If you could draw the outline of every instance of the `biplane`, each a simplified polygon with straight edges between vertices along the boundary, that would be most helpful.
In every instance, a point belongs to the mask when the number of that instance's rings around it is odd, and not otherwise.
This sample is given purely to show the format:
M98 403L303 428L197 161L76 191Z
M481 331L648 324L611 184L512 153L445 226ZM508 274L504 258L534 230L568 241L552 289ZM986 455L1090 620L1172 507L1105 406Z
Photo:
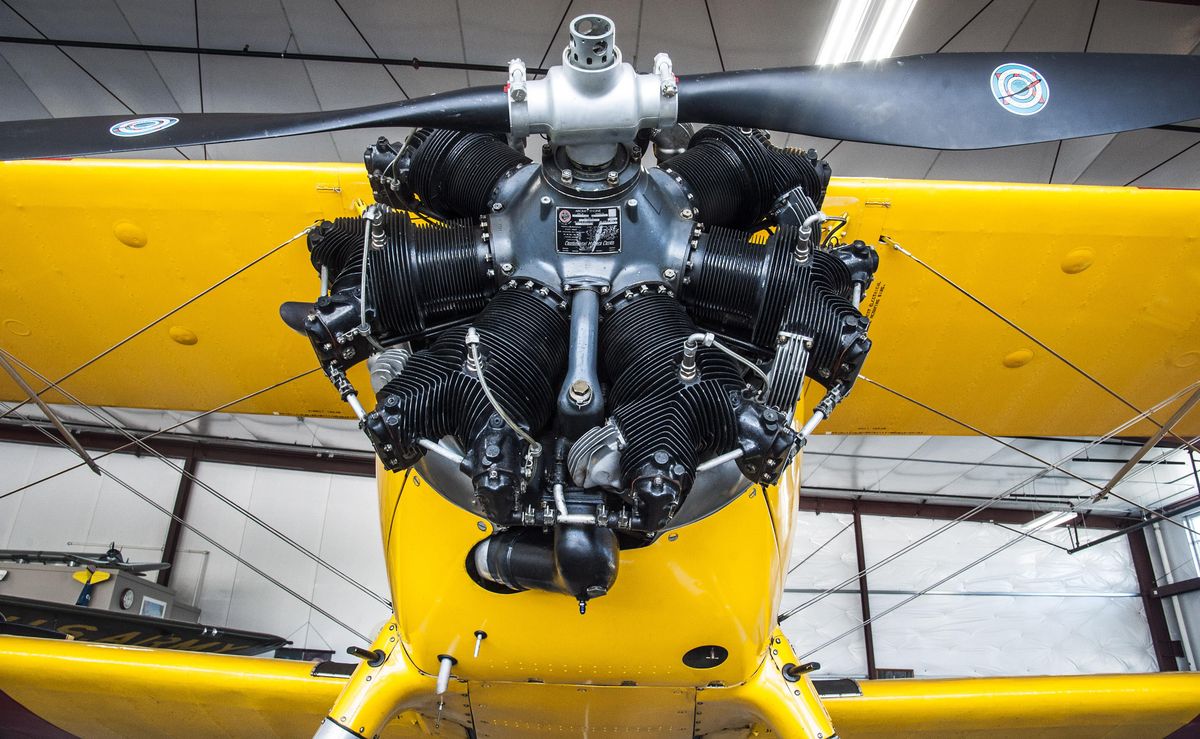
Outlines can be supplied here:
M1200 57L1035 53L929 55L857 64L677 76L667 53L642 74L622 60L611 19L585 14L574 19L560 62L539 77L515 59L504 87L472 88L366 108L301 114L184 114L21 121L0 126L0 201L8 242L0 267L5 401L208 410L287 376L299 379L231 406L238 412L356 418L378 454L379 509L393 614L349 673L278 660L0 635L0 730L19 736L587 736L802 737L1183 735L1198 728L1200 677L1192 673L842 682L819 687L778 626L805 440L817 427L838 433L955 434L965 418L997 435L1200 434L1200 417L1187 415L1196 383L1200 194L1190 191L835 178L816 154L774 146L763 129L939 149L985 148L1131 130L1200 118ZM360 166L57 158L381 126L416 126L408 141L371 144ZM129 320L177 306L120 345L127 359L71 376L82 358L101 356ZM79 708L100 700L123 705L101 720ZM888 387L940 404L917 406ZM1104 383L1084 371L1102 364Z

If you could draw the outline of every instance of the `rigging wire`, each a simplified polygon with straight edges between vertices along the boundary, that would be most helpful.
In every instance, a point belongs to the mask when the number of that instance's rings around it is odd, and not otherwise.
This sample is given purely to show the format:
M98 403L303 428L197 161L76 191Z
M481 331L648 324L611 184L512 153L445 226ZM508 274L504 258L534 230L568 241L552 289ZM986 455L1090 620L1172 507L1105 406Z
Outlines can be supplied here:
M945 583L959 575L988 560L1024 539L1023 535L1008 541L984 555L914 594L876 614L816 647L807 651L800 659L804 659L823 649L860 630Z
M1102 486L1051 463L1034 454L1002 440L977 428L934 409L912 398L861 375L861 379L902 399L906 400L1003 445L1048 467L1059 471L1100 491L1082 502L1085 504L1097 502L1105 497L1110 496L1137 508L1145 513L1183 529L1200 538L1200 533L1185 524L1133 500L1117 494L1106 485ZM1068 510L1073 510L1078 504L1072 504ZM1147 419L1152 411L1147 411L1145 416ZM1165 431L1170 431L1169 424Z
M196 527L157 502L107 469L100 467L101 473L173 520L228 556L257 574L314 610L347 630L364 641L371 641L370 638L301 594L254 565ZM41 426L34 426L42 433L59 445L69 449L69 445Z
M228 402L162 429L148 433L140 437L141 441L147 441L154 438L195 422L215 413L220 412L232 406L285 385L319 371L321 368L313 368ZM39 479L28 483L0 495L0 500L60 476L85 465L85 462L80 462ZM93 460L98 460L113 454L127 450L137 444L132 441L110 450L93 456Z
M165 313L144 326L95 355L52 383L47 380L48 385L37 392L38 397L62 383L160 323L274 254L295 241L305 236L318 225L315 223L271 249ZM24 406L30 401L26 400L19 403L0 415L0 421Z
M791 575L796 570L823 550L843 533L854 525L854 521L852 520L806 556L798 563L788 570L787 575Z
M386 607L391 608L391 603L349 575L236 502L179 465L127 430L107 419L77 397L52 382L52 387L98 420L107 425L192 482L269 533L290 546L296 551ZM50 382L46 377L4 349L0 349L0 353L43 381Z
M1050 470L1046 468L1038 471L1029 477L995 496L982 502L931 532L921 537L898 550L811 598L807 601L781 614L778 619L780 623L826 598L840 589L857 581L864 575L868 575L898 558L906 553L927 542L964 521L968 520L1046 474ZM1182 389L1145 412L1121 424L1103 436L1093 440L1060 460L1059 465L1068 462L1075 456L1103 443L1141 421L1145 416L1174 402L1188 392L1200 387L1200 380Z
M966 289L962 287L886 235L880 235L880 241L889 245L895 250L906 256L954 289L1053 356L1097 387L1136 413L1142 412L1137 406L1036 337L1003 315ZM1160 429L1164 426L1148 414L1145 419Z

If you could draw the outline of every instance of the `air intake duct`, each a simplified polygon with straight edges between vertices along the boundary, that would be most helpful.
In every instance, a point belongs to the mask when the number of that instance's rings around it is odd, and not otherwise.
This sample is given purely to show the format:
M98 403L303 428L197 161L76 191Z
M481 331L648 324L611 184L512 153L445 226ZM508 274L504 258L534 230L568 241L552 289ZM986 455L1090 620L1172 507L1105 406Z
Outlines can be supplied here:
M580 602L581 612L587 600L607 594L617 578L619 551L616 534L609 528L590 525L557 524L552 533L529 527L512 529L490 536L475 546L468 561L468 567L471 574L511 591L535 589L561 593L572 596Z
M378 392L378 407L367 416L365 426L387 470L409 467L426 452L419 442L452 436L466 452L461 468L473 479L478 500L489 520L508 522L523 484L524 443L496 412L477 377L480 370L496 402L515 422L534 436L541 432L553 413L556 391L565 372L568 334L560 298L535 283L501 290L471 324L480 337L481 362L473 367L465 344L467 325L447 329L427 348L412 354L401 373Z
M780 196L798 186L819 208L829 177L828 165L816 159L815 153L805 153L792 149L782 149L771 145L766 132L723 126L706 126L693 136L686 151L670 158L663 166L664 171L676 177L688 192L698 220L707 224L739 228L750 228L764 219Z

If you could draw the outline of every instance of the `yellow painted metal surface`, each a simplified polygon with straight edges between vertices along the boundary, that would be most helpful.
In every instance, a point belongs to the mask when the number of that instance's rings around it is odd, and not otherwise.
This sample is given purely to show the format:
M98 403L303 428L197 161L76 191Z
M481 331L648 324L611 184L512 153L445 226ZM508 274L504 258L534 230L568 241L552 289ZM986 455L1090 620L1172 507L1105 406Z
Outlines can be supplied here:
M1060 738L1135 737L1165 737L1200 716L1200 673L1162 673L1118 675L867 681L861 683L864 697L828 699L825 704L842 739L929 737L1056 737Z
M760 668L749 680L736 686L702 689L696 696L696 735L727 736L731 731L736 735L760 736L768 730L781 737L805 737L815 739L834 736L835 729L808 675L793 681L785 679L782 669L787 665L797 665L799 661L789 642L777 627L771 637L767 655Z
M828 214L849 214L847 237L878 245L880 269L864 301L874 347L862 371L866 376L992 433L1008 435L1102 435L1136 414L897 250L878 243L881 236L889 237L1143 410L1200 378L1200 192L1182 190L857 179L835 180L823 207ZM863 382L820 430L827 433L968 433L963 429ZM1185 434L1200 433L1200 415L1183 422ZM1126 433L1150 434L1154 427L1144 422Z
M353 200L371 196L360 166L93 160L0 162L0 222L6 225L5 247L0 250L0 345L54 380L264 254L319 219L354 215ZM92 404L188 410L207 410L318 366L307 341L282 325L277 308L285 300L315 298L319 282L301 238L219 287L66 382L63 387ZM236 407L230 411L342 417L347 411L320 372ZM24 398L7 377L0 384L0 398ZM361 373L355 383L369 394L369 384ZM53 392L47 399L62 402Z
M550 685L484 682L471 687L471 706L479 739L508 739L545 737L634 736L692 739L696 691L691 688L647 687L611 687L588 685Z
M586 615L580 615L574 599L558 594L534 591L500 595L483 589L470 578L464 564L472 545L492 532L489 524L443 499L417 474L381 476L381 505L390 583L404 646L422 672L436 673L440 653L457 657L454 676L470 681L542 681L549 684L636 685L682 687L701 686L716 681L731 685L747 680L761 664L782 586L780 558L766 497L757 486L713 516L671 532L649 546L621 552L617 581L609 594L589 602ZM716 667L700 670L683 665L684 653L703 645L720 645L729 650L728 660ZM472 657L476 629L488 633L477 658Z
M311 663L0 636L0 689L32 712L65 731L81 737L123 737L138 736L289 737L310 735L347 680L310 677ZM839 735L846 739L894 737L1164 737L1200 715L1200 674L1174 674L863 681L863 697L829 699L824 702ZM715 689L678 693L672 688L602 688L587 686L474 684L454 685L448 707L467 689L476 720L527 721L534 710L553 720L568 721L579 705L592 706L595 714L612 717L609 707L627 717L641 716L652 708L690 712L694 701L698 732L724 737L764 736L766 726L740 709L729 712ZM432 717L406 711L388 725L383 737L426 736L433 732ZM480 736L497 739L532 735L491 724L479 724ZM465 737L460 727L445 720L439 735ZM558 735L579 736L580 732L567 730ZM642 736L657 735L644 728Z
M834 179L824 209L851 217L845 235L875 243L882 234L894 239L1144 409L1200 376L1200 260L1200 191L854 179ZM237 269L317 219L356 214L352 201L370 197L363 170L355 165L80 160L0 163L0 221L5 224L6 248L0 251L0 345L55 379ZM867 297L875 345L864 374L995 434L1101 435L1134 414L902 255L882 247L879 277ZM308 345L278 321L278 303L315 296L317 282L302 242L297 241L72 378L65 386L89 402L104 405L206 410L316 366ZM962 429L862 382L821 430L830 433L964 433ZM314 376L235 407L240 412L347 417L349 413L322 377ZM1200 416L1181 423L1180 434L1200 434ZM18 398L19 390L0 379L0 399ZM367 384L360 373L355 382L366 393ZM1127 433L1149 433L1144 423Z

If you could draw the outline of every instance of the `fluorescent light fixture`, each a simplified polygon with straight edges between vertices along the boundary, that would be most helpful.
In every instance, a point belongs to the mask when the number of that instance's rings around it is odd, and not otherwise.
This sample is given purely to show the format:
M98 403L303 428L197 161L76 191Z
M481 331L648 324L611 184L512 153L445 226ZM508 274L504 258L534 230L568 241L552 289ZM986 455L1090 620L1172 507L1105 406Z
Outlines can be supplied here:
M816 61L819 65L840 63L849 60L872 0L839 0Z
M891 55L916 4L916 0L839 0L816 60L817 65L836 64L850 61L882 59Z
M1023 533L1032 534L1047 529L1063 525L1072 521L1078 516L1077 512L1073 511L1054 511L1040 516L1021 526L1019 528Z
M864 47L857 58L863 61L870 61L889 57L893 52L915 6L917 0L884 0Z

